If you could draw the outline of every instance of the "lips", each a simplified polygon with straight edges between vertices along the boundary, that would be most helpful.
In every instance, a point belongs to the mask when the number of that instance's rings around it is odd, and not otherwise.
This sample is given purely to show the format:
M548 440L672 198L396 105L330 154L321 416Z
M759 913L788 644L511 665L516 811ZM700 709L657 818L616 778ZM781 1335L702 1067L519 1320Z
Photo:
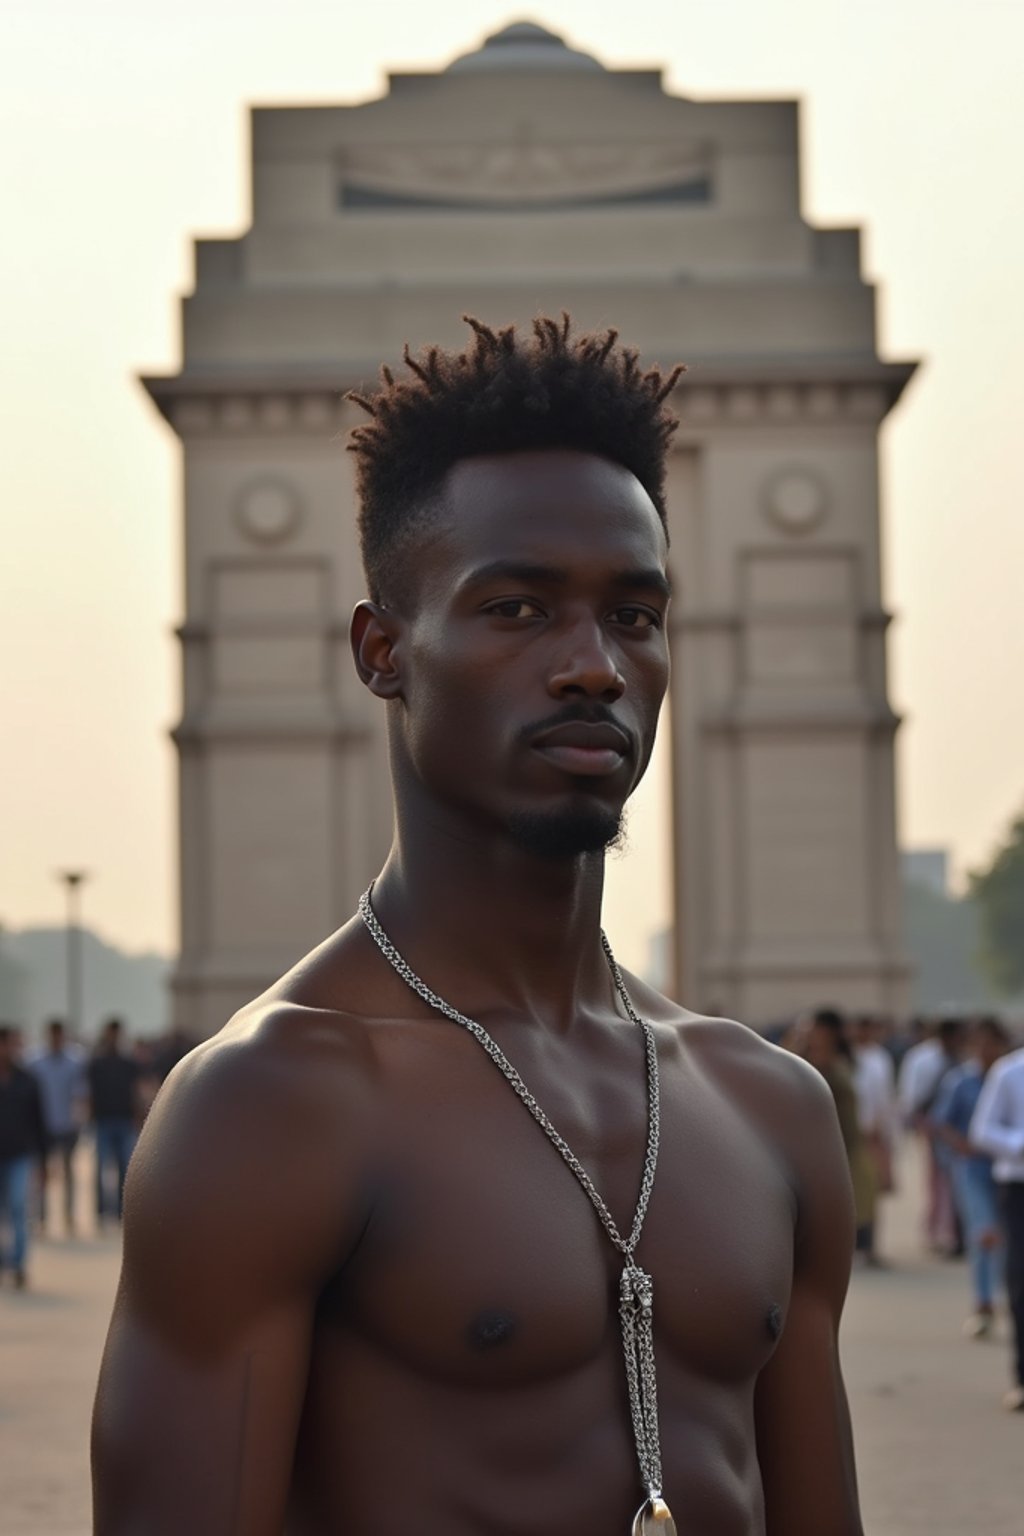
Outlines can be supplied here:
M533 743L534 748L552 764L570 774L586 776L605 776L615 772L622 766L630 751L630 740L622 730L608 723L572 722L546 730L536 737Z

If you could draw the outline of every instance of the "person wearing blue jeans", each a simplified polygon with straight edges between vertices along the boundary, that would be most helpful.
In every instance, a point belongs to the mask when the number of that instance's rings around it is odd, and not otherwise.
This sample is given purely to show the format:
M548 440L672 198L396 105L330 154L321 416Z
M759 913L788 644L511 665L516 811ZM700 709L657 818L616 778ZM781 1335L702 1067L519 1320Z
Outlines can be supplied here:
M993 1174L1000 1192L1000 1209L1006 1243L1006 1272L1009 1309L1012 1322L1012 1367L1015 1384L1003 1399L1004 1407L1013 1412L1024 1413L1024 1047L1007 1054L988 1075L971 1123L970 1136L972 1143L993 1157Z
M107 1216L114 1216L120 1221L122 1213L123 1192L128 1163L137 1138L134 1120L117 1117L102 1117L95 1122L96 1178L97 1183L96 1200L97 1214L101 1221ZM114 1175L113 1181L108 1177L111 1171Z
M40 1222L45 1231L47 1224L47 1197L51 1184L52 1164L59 1161L62 1175L64 1231L70 1236L75 1230L75 1151L84 1114L86 1094L85 1051L76 1043L68 1040L64 1022L53 1018L46 1027L46 1047L27 1056L25 1064L39 1086L46 1137L46 1146L39 1164L38 1199Z
M16 1288L25 1286L28 1248L28 1198L32 1170L39 1158L44 1144L43 1118L39 1090L34 1078L16 1062L14 1031L8 1026L0 1024L0 1267L11 1268Z
M123 1034L120 1019L112 1018L106 1024L87 1068L91 1115L95 1127L96 1147L96 1213L99 1226L108 1216L121 1220L125 1177L129 1159L137 1137L139 1070L135 1060L123 1049ZM108 1171L112 1167L115 1177L114 1188L109 1187Z
M30 1183L34 1159L31 1155L12 1159L0 1159L0 1228L6 1227L9 1234L9 1245L0 1252L0 1263L12 1271L15 1283L19 1289L24 1287L28 1246L28 1204Z
M984 1338L992 1331L997 1297L1004 1284L1004 1246L1001 1230L997 1190L992 1171L992 1159L971 1145L968 1138L971 1121L989 1069L1008 1051L1009 1034L998 1019L985 1017L975 1023L972 1036L972 1059L947 1075L931 1115L937 1145L948 1164L968 1256L975 1307L963 1326L969 1337Z
M992 1176L990 1159L972 1156L955 1157L952 1170L954 1193L964 1230L976 1311L965 1325L965 1331L976 1336L987 1334L991 1329L997 1299L1003 1287L1005 1265L996 1187Z

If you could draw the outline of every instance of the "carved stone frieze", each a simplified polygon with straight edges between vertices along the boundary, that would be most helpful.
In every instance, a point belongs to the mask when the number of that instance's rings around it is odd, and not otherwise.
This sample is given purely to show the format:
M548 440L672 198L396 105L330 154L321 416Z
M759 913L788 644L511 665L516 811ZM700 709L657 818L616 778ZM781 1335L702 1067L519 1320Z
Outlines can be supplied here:
M361 419L341 397L341 392L275 391L270 393L197 394L177 399L169 409L169 418L181 437L296 434L322 436L335 433Z
M338 172L344 184L377 194L421 199L457 197L460 202L507 200L513 202L528 197L531 201L626 196L707 178L711 164L705 147L663 140L633 143L612 140L585 142L547 142L535 140L527 123L518 138L504 143L393 144L352 146L339 157Z
M680 440L692 440L711 428L739 429L796 424L803 427L878 424L891 406L892 395L885 387L848 384L700 381L692 374L675 393L672 406L681 418ZM169 402L166 413L181 436L295 434L320 436L345 430L365 419L361 412L343 400L343 391L275 384L270 388L254 388L250 391L208 392L198 385Z

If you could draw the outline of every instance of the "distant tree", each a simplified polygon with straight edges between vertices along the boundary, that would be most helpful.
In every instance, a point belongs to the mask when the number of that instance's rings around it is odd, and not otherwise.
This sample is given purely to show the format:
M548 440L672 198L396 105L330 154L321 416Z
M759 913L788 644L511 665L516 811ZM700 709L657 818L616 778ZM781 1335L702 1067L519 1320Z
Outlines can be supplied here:
M1024 989L1024 814L1013 823L1003 848L998 851L988 868L971 875L971 890L978 907L980 942L979 960L990 980L1001 994L1008 996Z

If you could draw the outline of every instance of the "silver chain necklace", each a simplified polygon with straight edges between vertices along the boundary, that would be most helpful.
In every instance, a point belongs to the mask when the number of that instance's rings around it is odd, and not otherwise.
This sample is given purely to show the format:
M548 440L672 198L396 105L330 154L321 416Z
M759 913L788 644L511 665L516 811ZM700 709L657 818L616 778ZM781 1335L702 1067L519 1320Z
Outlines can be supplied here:
M466 1029L480 1044L564 1159L588 1196L611 1242L626 1260L620 1281L619 1310L630 1411L641 1479L647 1495L632 1524L632 1536L677 1536L675 1524L663 1497L653 1332L653 1280L634 1260L655 1178L660 1138L660 1095L657 1053L653 1028L634 1009L604 931L600 939L618 995L629 1019L641 1029L645 1044L648 1098L648 1138L640 1190L630 1234L624 1239L592 1179L493 1038L479 1023L458 1011L428 987L394 946L372 910L373 883L359 900L359 913L375 943L403 981L431 1007Z

